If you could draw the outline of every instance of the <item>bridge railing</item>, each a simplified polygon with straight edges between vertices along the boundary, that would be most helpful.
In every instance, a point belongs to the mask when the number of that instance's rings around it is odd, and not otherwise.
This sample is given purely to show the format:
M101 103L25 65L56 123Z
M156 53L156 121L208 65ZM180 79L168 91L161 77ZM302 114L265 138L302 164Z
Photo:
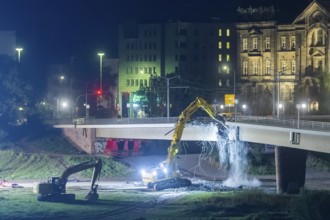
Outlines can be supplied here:
M71 119L60 119L56 120L48 121L49 124L56 125L75 124L100 125L123 124L168 124L168 123L172 124L177 123L178 117L157 117L153 118L114 118L90 119L81 118ZM298 121L295 119L275 119L271 117L251 116L236 116L236 122L241 123L272 126L291 128L298 128ZM309 121L305 120L299 120L299 129L313 130L322 131L330 131L330 122ZM192 121L197 120L195 121L208 123L213 121L213 119L206 117L201 117L199 118L192 118Z
M163 124L170 123L172 124L177 122L178 118L179 117L168 117L170 118L164 117L154 117L152 118L109 118L89 119L82 118L66 119L60 119L50 120L46 122L49 124L57 125L62 124L81 124L96 125L117 124Z
M294 128L298 128L298 124L299 125L299 129L314 130L323 131L330 131L330 123L328 122L311 121L301 120L292 119L276 119L269 117L249 116L238 116L236 120L237 123L245 123L250 124L265 125L281 127Z

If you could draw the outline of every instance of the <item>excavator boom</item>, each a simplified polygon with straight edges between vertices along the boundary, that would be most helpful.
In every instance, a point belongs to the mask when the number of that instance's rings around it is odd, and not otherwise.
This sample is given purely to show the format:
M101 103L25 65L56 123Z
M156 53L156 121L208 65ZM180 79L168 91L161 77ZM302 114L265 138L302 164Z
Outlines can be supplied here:
M160 164L160 169L158 166L156 169L149 172L144 171L142 174L143 181L148 183L148 187L152 187L158 190L169 188L176 188L184 186L187 186L191 184L190 180L179 178L181 174L177 168L176 161L176 156L178 153L180 148L179 143L181 139L185 125L189 120L191 115L201 108L213 119L222 127L226 127L223 119L221 116L217 116L213 109L211 105L207 103L204 99L198 97L184 110L183 110L179 117L175 127L170 146L168 148L168 154L166 160ZM163 170L164 174L159 176L157 170Z

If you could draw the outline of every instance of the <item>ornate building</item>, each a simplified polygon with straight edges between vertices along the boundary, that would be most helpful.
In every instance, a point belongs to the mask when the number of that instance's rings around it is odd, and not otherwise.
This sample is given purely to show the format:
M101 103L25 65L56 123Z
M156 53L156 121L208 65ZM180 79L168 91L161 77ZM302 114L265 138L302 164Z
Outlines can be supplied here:
M328 108L326 102L326 96L324 96L324 91L329 91L327 81L329 78L329 63L330 59L329 54L329 48L330 2L322 2L314 1L290 24L280 24L274 21L252 22L237 23L237 61L238 65L237 70L240 76L241 88L241 93L239 99L247 103L252 109L252 113L257 114L271 114L279 116L283 113L294 113L298 104L306 103L306 111L319 111Z

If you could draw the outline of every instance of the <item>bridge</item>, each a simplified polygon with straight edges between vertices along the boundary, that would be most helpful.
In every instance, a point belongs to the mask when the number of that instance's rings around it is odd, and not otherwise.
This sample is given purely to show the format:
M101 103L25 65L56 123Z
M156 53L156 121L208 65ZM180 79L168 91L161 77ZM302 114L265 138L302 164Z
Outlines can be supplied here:
M330 122L323 122L287 119L275 119L268 117L248 117L241 116L236 118L235 122L226 121L226 125L231 128L235 129L235 138L241 141L267 144L276 146L275 151L275 155L277 182L277 186L278 192L287 192L294 186L304 187L307 151L313 151L326 153L330 153ZM90 153L94 153L93 147L97 141L108 138L162 140L171 140L175 124L178 118L147 118L139 119L135 118L111 119L93 119L89 120L81 119L76 119L73 121L59 121L54 127L63 129L65 135L71 138L71 140ZM216 134L217 128L210 118L197 118L198 123L191 123L187 124L181 140L202 141L217 141Z

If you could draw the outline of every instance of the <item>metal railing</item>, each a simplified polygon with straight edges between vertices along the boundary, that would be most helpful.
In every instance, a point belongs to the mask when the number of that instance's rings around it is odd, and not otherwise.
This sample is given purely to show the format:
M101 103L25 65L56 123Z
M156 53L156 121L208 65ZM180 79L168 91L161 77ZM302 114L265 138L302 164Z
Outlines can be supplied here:
M302 129L309 130L326 131L330 131L330 123L328 122L311 121L303 120L299 120L299 128L298 127L298 120L294 119L276 119L269 117L249 116L240 116L239 118L238 116L236 122L239 123L252 124L263 125L280 127L291 128Z
M172 117L168 118L164 117L155 117L151 118L119 118L87 119L83 118L69 119L60 119L48 121L48 124L54 125L77 124L97 125L126 124L168 124L168 123L172 124L177 123L178 117ZM236 116L236 123L252 124L259 125L264 125L277 127L292 128L298 129L298 121L295 119L276 119L271 117L249 116ZM299 120L299 129L311 130L322 131L330 131L330 122L309 121L305 120ZM214 121L208 117L204 117L194 118L193 116L192 121L197 120L195 121L207 123Z

